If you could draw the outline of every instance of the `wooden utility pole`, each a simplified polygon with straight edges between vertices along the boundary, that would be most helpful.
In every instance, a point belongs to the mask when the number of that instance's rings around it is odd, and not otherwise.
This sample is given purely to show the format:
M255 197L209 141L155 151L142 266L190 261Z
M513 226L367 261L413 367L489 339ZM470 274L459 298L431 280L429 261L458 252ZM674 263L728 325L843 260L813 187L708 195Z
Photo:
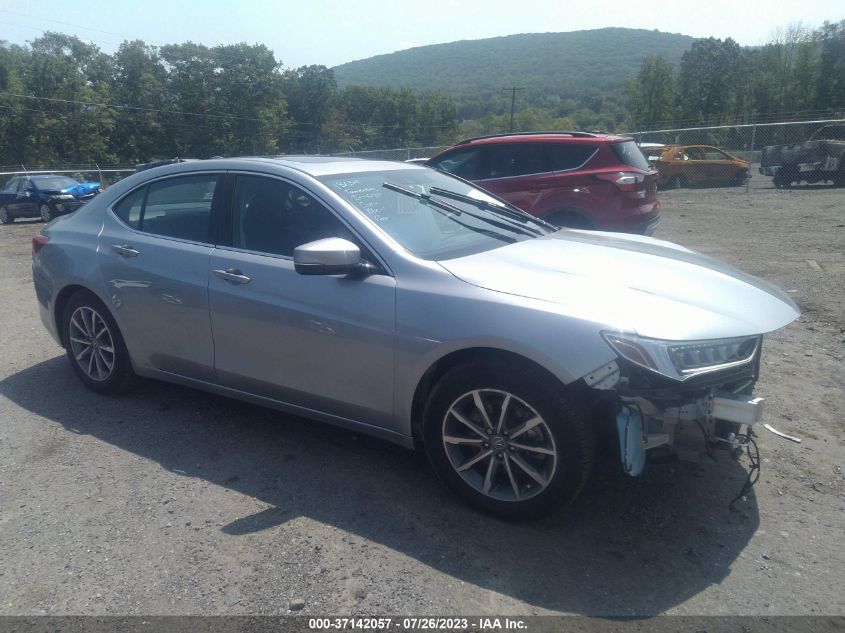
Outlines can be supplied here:
M525 89L524 87L520 87L512 86L514 87L504 89L504 90L511 91L512 95L511 103L510 116L510 122L509 131L512 132L514 131L514 118L515 100L516 92L521 91Z

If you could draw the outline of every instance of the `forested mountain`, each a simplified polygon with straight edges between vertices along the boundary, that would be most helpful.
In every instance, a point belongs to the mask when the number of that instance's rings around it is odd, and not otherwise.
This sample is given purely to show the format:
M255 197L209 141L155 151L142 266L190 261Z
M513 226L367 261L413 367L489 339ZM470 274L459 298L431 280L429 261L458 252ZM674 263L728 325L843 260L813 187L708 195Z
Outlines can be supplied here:
M452 97L457 105L459 118L470 119L510 108L511 94L504 89L514 86L525 88L516 94L520 106L545 107L562 100L588 98L592 95L613 93L624 88L624 83L633 77L646 57L658 54L672 64L678 64L683 54L695 40L690 36L638 29L604 28L604 29L558 33L524 34L419 47L344 64L333 68L339 87L355 85L406 87L416 90L437 90Z
M111 55L94 45L63 33L47 32L24 47L0 41L0 165L135 163L161 157L293 153L320 153L444 145L469 136L508 131L583 129L623 132L690 126L845 117L845 21L810 28L790 26L761 47L743 47L732 39L698 38L642 30L612 29L570 33L523 35L424 47L331 68L315 65L288 69L266 45L242 43L210 47L192 42L154 46L141 41L126 41ZM510 86L519 87L513 122L510 118Z

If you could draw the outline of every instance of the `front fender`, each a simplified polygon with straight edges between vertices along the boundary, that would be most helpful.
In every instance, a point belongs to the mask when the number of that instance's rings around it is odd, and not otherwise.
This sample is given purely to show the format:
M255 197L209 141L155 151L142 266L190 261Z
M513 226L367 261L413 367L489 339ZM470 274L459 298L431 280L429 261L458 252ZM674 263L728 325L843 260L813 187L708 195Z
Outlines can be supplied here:
M420 382L431 367L449 355L461 351L479 349L504 351L520 356L544 368L564 384L572 383L602 365L615 359L616 355L600 336L601 325L593 322L564 317L555 311L554 304L490 291L455 280L460 295L403 289L397 289L397 324L395 398L394 407L397 431L410 435L414 395Z

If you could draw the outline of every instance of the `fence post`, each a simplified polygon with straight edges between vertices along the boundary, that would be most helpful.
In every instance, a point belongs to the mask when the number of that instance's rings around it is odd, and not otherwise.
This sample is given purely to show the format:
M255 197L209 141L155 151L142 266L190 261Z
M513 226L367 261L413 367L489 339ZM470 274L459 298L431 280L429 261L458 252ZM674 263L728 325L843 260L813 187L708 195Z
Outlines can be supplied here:
M756 123L752 126L751 145L749 151L754 151L755 142L756 134Z

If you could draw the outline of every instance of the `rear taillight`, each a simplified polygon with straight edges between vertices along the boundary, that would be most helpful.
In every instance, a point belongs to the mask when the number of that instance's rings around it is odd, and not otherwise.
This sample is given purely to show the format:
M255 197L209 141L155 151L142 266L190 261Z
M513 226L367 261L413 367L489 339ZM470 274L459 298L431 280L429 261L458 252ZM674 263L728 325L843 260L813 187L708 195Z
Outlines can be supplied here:
M644 189L645 175L640 173L632 172L614 172L608 173L595 174L595 177L601 180L612 183L618 187L621 191L635 191Z
M34 257L49 240L49 237L42 235L37 235L32 238L32 254Z

